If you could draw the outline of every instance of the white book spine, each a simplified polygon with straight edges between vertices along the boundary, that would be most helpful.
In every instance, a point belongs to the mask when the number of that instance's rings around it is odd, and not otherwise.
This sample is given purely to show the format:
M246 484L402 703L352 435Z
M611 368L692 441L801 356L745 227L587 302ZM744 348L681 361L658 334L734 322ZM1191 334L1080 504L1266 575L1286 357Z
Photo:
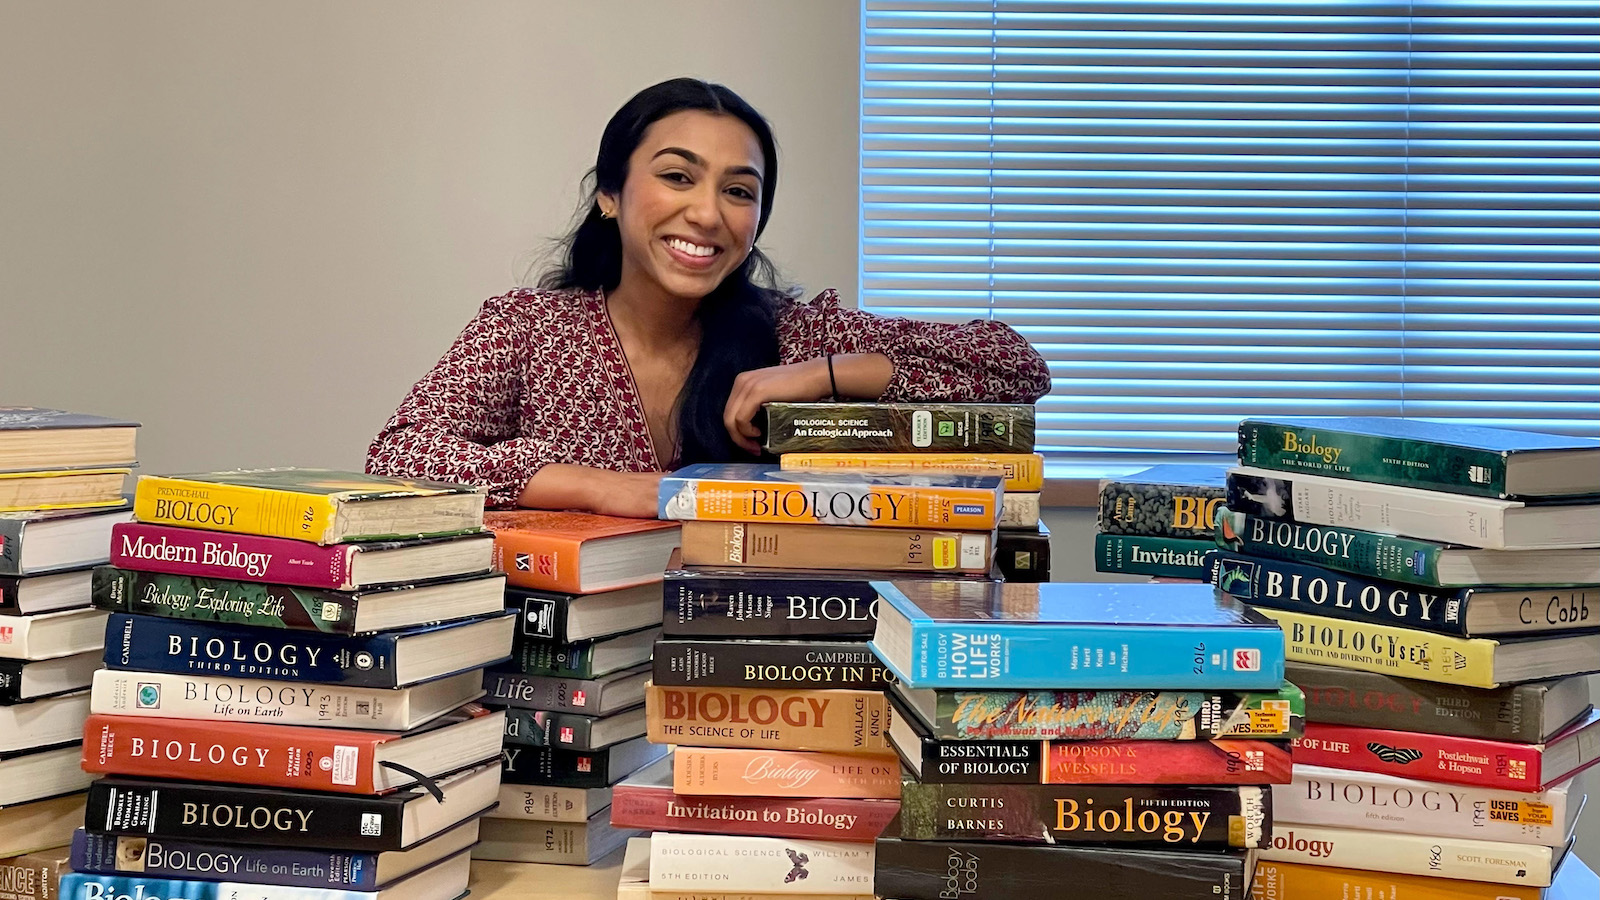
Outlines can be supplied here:
M609 804L610 790L513 784L501 784L499 796L499 807L487 814L490 818L519 819L580 824ZM591 794L598 802L591 806Z
M1292 784L1273 786L1273 823L1317 825L1375 831L1557 847L1566 844L1570 782L1539 793L1524 793L1397 778L1389 776L1296 764Z
M403 730L408 727L410 698L407 690L335 686L322 684L101 669L94 674L90 707L92 714L104 714L382 730Z
M1551 847L1433 836L1425 836L1308 825L1275 825L1271 847L1260 851L1260 858L1266 860L1534 887L1550 886L1558 851Z
M997 526L1001 528L1032 528L1038 525L1040 518L1040 494L1036 492L1027 493L1007 493L1003 495L1001 513Z
M1508 549L1506 526L1507 511L1520 505L1502 500L1285 472L1243 467L1229 471L1290 482L1294 521L1306 524L1339 526L1488 549Z
M653 891L694 888L706 892L749 892L782 894L871 893L875 853L873 844L742 836L702 835L656 832L651 837L650 881Z

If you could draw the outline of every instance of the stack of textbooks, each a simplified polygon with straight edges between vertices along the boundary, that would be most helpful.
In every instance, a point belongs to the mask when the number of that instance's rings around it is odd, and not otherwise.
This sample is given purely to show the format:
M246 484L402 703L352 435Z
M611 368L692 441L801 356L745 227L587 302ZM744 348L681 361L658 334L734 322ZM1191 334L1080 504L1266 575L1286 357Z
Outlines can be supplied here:
M679 538L677 524L579 513L520 510L488 513L486 523L495 533L495 563L507 578L505 605L518 616L512 661L485 674L488 704L506 709L500 805L484 822L476 859L588 865L620 847L632 833L611 824L613 785L667 752L645 740L644 694L653 644L661 636L663 572Z
M995 562L1007 581L1032 582L1049 581L1050 567L1049 531L1040 519L1040 496L1044 475L1044 459L1034 451L1035 411L1032 405L992 403L825 403L769 403L764 406L767 451L779 455L784 471L822 471L841 468L889 474L1001 475L1004 489L994 551Z
M1167 580L1205 580L1204 554L1216 547L1211 538L1215 509L1224 501L1226 467L1172 464L1155 466L1118 478L1101 480L1098 497L1098 526L1094 551L1096 572L1152 576Z
M1268 846L1273 818L1269 785L1290 780L1290 739L1303 725L1303 696L1283 679L1284 639L1275 622L1199 584L998 584L891 582L881 584L882 603L873 648L896 677L889 739L906 765L900 819L877 843L877 892L901 900L942 900L956 883L963 898L1060 897L1063 884L1093 897L1244 898L1250 889L1256 848Z
M1568 850L1583 797L1572 776L1600 758L1600 714L1592 709L1583 673L1600 669L1600 482L1600 441L1394 419L1247 420L1240 425L1240 467L1230 472L1208 568L1215 585L1282 623L1288 642L1291 678L1308 694L1307 731L1295 750L1295 781L1276 795L1277 828L1263 868L1285 897L1353 895L1382 887L1417 897L1535 898L1552 882L1589 877Z
M89 714L89 685L100 664L106 614L90 607L92 567L106 562L112 525L130 518L130 505L123 493L124 476L134 467L137 423L37 407L0 407L0 897L30 900L55 896L56 879L65 866L72 829L82 820L88 775L78 766L84 721Z
M483 667L509 656L513 618L503 610L503 579L491 571L492 537L482 530L484 495L480 489L321 470L273 469L139 479L133 521L114 528L109 565L95 571L92 602L109 612L103 670L96 673L81 759L84 770L106 776L90 785L84 828L73 837L72 870L61 882L63 900L109 897L322 897L332 890L342 899L450 900L464 891L479 818L497 801L502 716L479 705Z

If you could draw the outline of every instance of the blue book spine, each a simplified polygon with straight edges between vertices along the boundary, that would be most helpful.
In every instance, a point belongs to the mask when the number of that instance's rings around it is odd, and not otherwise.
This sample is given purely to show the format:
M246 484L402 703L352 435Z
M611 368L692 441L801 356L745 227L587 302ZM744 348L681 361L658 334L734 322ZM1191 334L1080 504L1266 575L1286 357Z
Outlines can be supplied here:
M146 878L193 880L241 879L256 884L355 891L375 891L378 854L332 850L305 850L266 848L244 844L223 844L91 833L79 828L73 836L70 859L73 872L113 876L132 867Z
M72 873L61 876L60 900L373 900L375 893L333 889L279 886L245 883L163 879L149 877Z
M1289 611L1458 636L1466 636L1464 591L1437 593L1411 585L1376 581L1326 568L1217 550L1206 553L1205 578L1224 592L1244 602Z
M396 634L386 634L358 637L341 637L311 632L270 629L114 613L108 618L104 659L107 668L190 674L313 682L387 688L396 687Z

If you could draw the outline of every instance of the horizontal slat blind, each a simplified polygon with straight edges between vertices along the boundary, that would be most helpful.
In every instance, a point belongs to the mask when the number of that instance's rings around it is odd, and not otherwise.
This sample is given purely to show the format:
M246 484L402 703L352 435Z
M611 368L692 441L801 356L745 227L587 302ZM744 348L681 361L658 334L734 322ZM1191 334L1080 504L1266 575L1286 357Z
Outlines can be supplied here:
M865 0L863 28L861 303L874 311L946 320L993 316L1020 329L1050 361L1054 391L1040 403L1040 446L1074 460L1173 453L1231 453L1233 427L1243 415L1408 415L1600 435L1600 43L1600 2L1055 2L1008 0Z

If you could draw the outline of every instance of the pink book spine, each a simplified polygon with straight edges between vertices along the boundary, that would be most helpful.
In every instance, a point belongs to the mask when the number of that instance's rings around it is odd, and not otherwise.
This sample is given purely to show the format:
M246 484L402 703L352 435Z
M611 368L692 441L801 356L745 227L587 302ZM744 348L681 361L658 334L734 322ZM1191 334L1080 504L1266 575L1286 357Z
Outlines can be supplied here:
M110 562L118 568L175 575L271 583L334 590L347 590L351 549L343 545L319 546L299 541L249 535L240 535L142 523L125 523L114 526Z
M857 842L873 842L899 810L898 799L779 798L679 795L666 785L619 785L612 790L612 826L660 831L712 833Z

